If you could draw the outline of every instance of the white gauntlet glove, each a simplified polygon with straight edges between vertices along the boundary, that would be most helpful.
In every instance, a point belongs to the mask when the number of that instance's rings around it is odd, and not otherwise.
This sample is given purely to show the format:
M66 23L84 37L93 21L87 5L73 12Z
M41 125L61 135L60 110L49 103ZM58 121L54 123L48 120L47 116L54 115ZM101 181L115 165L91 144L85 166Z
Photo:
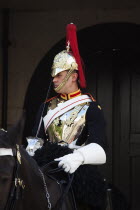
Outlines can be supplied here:
M103 164L106 162L106 156L105 152L101 146L95 143L91 143L76 150L71 154L66 155L62 157L55 159L55 161L60 161L58 165L59 167L63 167L63 168L65 172L74 173L79 166L83 164L90 164L94 165Z
M83 158L81 154L77 152L78 153L74 152L76 153L69 154L59 158L55 159L55 161L60 161L58 165L58 166L63 168L65 172L67 172L71 173L75 172L75 171L83 162Z

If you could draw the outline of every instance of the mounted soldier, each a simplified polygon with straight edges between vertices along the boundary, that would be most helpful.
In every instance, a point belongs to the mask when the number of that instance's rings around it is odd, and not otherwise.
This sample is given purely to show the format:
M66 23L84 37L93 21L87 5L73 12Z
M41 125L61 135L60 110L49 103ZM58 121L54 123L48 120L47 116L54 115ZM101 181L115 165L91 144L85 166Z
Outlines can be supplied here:
M46 100L40 107L36 120L35 126L33 130L33 136L37 137L37 142L42 146L43 142L49 141L55 143L57 143L62 146L66 146L72 149L74 151L71 154L65 155L55 159L58 163L59 161L58 166L63 168L65 172L73 173L82 165L94 165L94 169L98 165L106 163L106 155L105 150L106 146L105 137L105 123L104 119L103 112L100 106L90 94L85 94L82 90L86 88L86 82L83 68L83 64L79 53L76 32L76 26L73 24L67 24L66 49L57 54L54 58L51 72L53 85L54 89L57 94L55 97ZM27 148L28 152L33 155L36 149L35 145L33 149L33 138L28 139L29 144ZM89 174L89 177L84 178L87 180L87 184L89 186L88 179L93 180L89 178L93 174ZM92 210L93 208L92 203L90 205ZM84 171L83 174L84 177Z

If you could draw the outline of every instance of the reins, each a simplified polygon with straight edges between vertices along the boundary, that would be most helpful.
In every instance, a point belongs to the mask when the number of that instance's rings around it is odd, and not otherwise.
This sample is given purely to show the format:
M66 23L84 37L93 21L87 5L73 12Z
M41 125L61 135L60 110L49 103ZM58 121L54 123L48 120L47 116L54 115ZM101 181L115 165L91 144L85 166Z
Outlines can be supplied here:
M71 174L67 173L68 179L68 183L63 192L61 196L55 205L52 209L53 210L61 209L61 208L66 197L69 191L70 189L71 191L72 197L74 208L74 210L77 210L75 199L72 187L72 183L74 176L74 174ZM51 170L46 170L49 169L47 168L54 164L56 164L56 161L52 161L48 163L41 168L43 172L44 171L47 171L46 175L57 182L57 183L61 184L66 183L66 182L62 180L60 181L57 180L53 175L59 172L64 171L64 169L62 168L56 167L58 168L50 169Z

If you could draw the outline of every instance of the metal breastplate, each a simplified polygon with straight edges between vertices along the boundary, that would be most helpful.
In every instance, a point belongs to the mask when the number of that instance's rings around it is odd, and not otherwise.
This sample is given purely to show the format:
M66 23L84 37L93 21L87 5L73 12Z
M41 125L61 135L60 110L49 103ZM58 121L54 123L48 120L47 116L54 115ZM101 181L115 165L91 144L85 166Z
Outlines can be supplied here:
M85 125L85 118L86 112L89 106L89 103L84 103L76 106L72 109L55 119L48 128L47 131L49 135L49 139L53 142L58 142L63 141L67 143L71 143L74 139L75 141L81 133ZM53 105L49 107L49 109L52 108ZM62 100L61 102L63 102Z

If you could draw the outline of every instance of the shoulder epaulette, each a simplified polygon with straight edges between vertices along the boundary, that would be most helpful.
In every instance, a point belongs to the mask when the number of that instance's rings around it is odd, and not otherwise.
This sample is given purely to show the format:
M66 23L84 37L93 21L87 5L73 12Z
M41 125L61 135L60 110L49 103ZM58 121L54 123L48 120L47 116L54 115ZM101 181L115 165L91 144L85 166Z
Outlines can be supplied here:
M96 101L93 96L89 93L86 93L86 95L88 95L90 97L92 101L96 102Z
M45 103L47 103L58 97L60 94L57 95L49 99L45 100L44 104Z

